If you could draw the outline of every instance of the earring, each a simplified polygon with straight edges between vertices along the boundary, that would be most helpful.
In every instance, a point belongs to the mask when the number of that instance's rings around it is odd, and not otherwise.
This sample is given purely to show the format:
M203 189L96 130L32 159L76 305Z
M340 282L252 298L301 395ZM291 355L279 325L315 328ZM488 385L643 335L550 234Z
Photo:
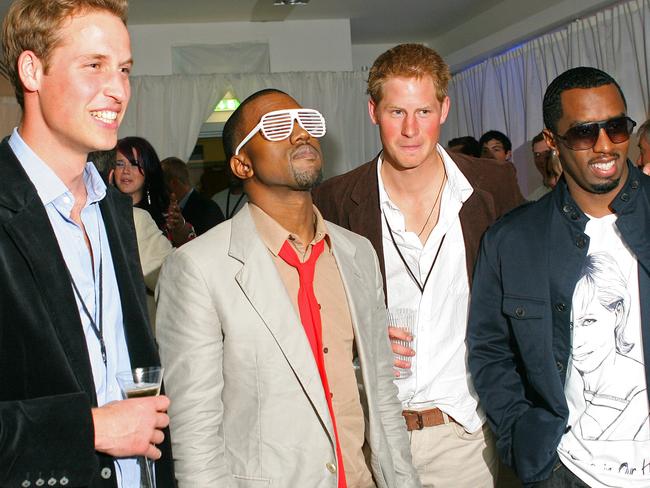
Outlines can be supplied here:
M151 201L150 192L148 188L146 193L147 197L147 202L149 206L151 205Z

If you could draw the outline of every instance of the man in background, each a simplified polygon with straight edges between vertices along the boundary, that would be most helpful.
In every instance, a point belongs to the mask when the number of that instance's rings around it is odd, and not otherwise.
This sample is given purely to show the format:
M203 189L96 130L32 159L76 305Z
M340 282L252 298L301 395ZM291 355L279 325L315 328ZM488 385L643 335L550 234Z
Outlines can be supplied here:
M224 216L219 207L215 202L203 195L191 186L189 171L185 162L178 158L174 157L169 157L161 161L163 171L166 185L169 190L171 195L177 199L183 218L193 226L197 235L201 235L213 227L224 221Z
M3 22L2 43L5 66L23 112L19 127L0 146L0 275L4 284L0 296L0 486L73 486L139 488L142 472L136 455L156 459L156 476L159 488L173 486L174 480L169 439L163 432L169 421L165 412L170 402L165 396L123 400L116 376L118 372L160 364L146 314L144 287L134 238L131 201L107 186L87 157L90 151L110 149L116 145L118 128L130 98L129 74L132 64L129 35L126 26L126 0L20 0L13 2Z
M562 173L562 169L556 152L550 149L544 138L543 132L540 133L534 137L531 144L533 153L535 167L542 177L542 184L531 193L526 199L530 201L536 201L550 191L555 187Z
M474 157L481 157L481 147L478 142L474 137L470 136L464 136L449 140L447 147L448 151L461 153L467 155Z
M436 51L420 44L403 44L390 49L378 57L370 70L368 84L370 119L378 126L383 148L375 159L346 174L329 179L315 190L315 203L326 218L368 238L379 256L389 312L392 317L404 309L417 318L410 333L395 327L388 328L394 352L402 357L395 360L400 376L395 378L410 439L414 463L425 487L494 487L498 462L492 433L486 423L466 363L465 333L472 272L480 240L485 229L501 215L523 201L512 164L448 153L439 143L440 128L447 118L450 106L447 90L450 74L448 66Z
M646 174L650 175L650 118L640 126L637 132L639 155L636 162L637 166Z
M512 144L509 138L502 132L495 130L490 130L482 135L479 140L479 144L481 148L481 157L499 160L500 161L510 161L512 154Z

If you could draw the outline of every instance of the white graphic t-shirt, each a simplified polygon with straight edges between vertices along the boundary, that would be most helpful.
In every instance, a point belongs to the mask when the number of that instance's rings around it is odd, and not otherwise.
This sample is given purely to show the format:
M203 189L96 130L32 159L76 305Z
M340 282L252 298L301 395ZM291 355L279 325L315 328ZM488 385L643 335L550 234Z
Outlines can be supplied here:
M650 422L642 340L637 259L622 240L615 225L617 215L610 215L600 218L591 218L584 231L590 238L588 256L573 294L571 324L572 345L565 391L570 413L569 418L570 429L562 438L557 450L562 461L576 476L592 487L650 488Z

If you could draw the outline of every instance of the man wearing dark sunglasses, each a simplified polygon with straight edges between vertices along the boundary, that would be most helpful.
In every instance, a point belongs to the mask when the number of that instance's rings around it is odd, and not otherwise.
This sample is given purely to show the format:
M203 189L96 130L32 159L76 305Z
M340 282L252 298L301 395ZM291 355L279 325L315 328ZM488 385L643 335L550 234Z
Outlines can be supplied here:
M475 272L468 330L469 362L476 388L495 432L502 459L515 468L522 481L536 487L649 487L650 422L648 418L648 380L650 369L650 179L626 158L635 122L626 115L626 101L618 84L610 75L594 68L581 67L568 70L550 84L543 99L544 137L550 148L558 152L564 173L555 190L535 203L516 210L494 225L485 235Z
M179 249L165 264L159 282L157 333L170 397L179 405L170 414L177 438L174 448L179 486L223 487L246 486L368 488L417 488L421 486L412 464L401 409L392 380L392 357L385 327L386 317L379 266L369 241L324 220L312 202L311 190L321 175L322 155L318 139L325 134L325 120L317 110L301 108L288 94L270 88L249 96L232 115L224 129L224 146L233 174L241 180L249 201L234 217ZM371 454L367 466L364 451Z

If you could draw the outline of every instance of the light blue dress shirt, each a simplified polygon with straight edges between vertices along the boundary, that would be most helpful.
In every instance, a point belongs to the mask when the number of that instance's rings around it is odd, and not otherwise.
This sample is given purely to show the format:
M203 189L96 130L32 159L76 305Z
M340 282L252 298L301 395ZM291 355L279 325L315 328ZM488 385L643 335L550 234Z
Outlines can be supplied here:
M87 345L97 397L98 406L117 400L121 400L122 396L116 377L117 372L130 370L131 366L124 332L121 302L109 244L99 204L106 194L106 186L92 163L87 163L82 177L87 191L87 201L80 214L92 249L92 258L85 241L83 230L69 217L75 201L73 195L57 175L31 150L15 128L9 140L9 145L34 185L46 210L67 267L86 307L98 326L100 322L100 299L99 267L102 262L103 324L103 334L107 355L106 366L103 361L99 341L83 308L79 295L75 295ZM140 469L135 458L117 459L115 473L119 487L128 488L140 486Z

